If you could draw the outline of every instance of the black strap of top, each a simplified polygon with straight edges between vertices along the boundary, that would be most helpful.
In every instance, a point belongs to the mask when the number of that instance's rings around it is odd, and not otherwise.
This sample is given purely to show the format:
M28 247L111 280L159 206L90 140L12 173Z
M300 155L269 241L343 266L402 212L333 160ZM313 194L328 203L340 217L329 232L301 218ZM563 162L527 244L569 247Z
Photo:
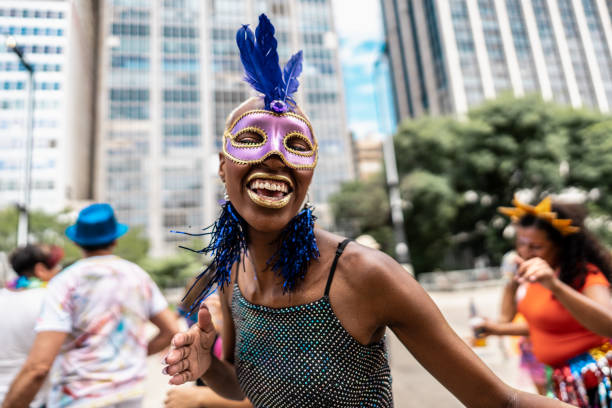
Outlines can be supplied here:
M352 240L348 238L338 244L336 252L335 257L332 264L329 275L324 294L324 295L328 297L330 289L334 273L337 266L338 261L344 250L348 244Z

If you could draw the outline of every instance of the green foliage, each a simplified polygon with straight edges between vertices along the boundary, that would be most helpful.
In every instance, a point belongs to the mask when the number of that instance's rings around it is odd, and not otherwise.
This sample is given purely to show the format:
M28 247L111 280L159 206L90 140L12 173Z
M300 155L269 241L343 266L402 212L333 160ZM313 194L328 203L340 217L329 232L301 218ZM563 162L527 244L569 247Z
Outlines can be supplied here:
M369 234L380 244L382 249L392 254L393 242L393 236L389 221L390 217L389 201L382 178L378 177L366 182L355 181L346 183L341 187L341 191L331 197L330 201L337 225L345 234L354 238L362 234Z
M595 112L573 109L542 101L540 97L533 95L518 99L506 94L470 111L465 119L423 117L401 123L394 138L402 198L405 202L405 229L416 272L423 272L441 268L448 269L473 267L475 258L485 257L495 264L511 245L501 234L509 221L497 214L497 206L509 204L517 191L527 189L539 197L573 187L590 193L590 208L594 214L612 214L612 118ZM346 186L332 200L336 217L359 233L390 226L387 204L377 207L371 199L383 186L382 181L379 186L356 182ZM612 235L607 228L612 223L601 221L596 232L607 242L612 242Z
M196 276L203 268L203 262L200 256L195 254L191 254L186 251L164 258L157 259L153 258L148 258L142 261L141 265L151 276L158 286L163 288L174 287L181 287L186 286L191 279Z
M29 225L31 241L57 245L63 247L65 254L64 259L64 263L72 263L81 256L78 247L65 237L64 231L70 224L66 211L58 214L50 214L39 211L30 212ZM14 249L17 245L18 210L14 207L10 206L0 210L0 251L8 253Z
M409 243L412 256L414 270L422 270L431 264L435 264L450 244L452 237L448 226L457 217L457 197L451 186L448 178L421 170L416 170L402 178L400 189L401 195L411 203L410 207L406 214L436 214L438 217L422 217L418 219L406 219L405 228L406 238Z
M129 231L117 240L117 245L114 252L117 255L125 259L135 263L140 263L146 256L149 249L149 242L145 235L142 227L133 227L128 230Z
M149 273L160 287L170 287L183 286L202 269L203 261L200 255L183 251L169 257L156 259L148 257L149 243L142 227L131 227L127 233L117 240L117 246L114 253L123 258L138 264ZM64 234L65 229L73 222L67 211L56 214L50 214L34 210L30 215L30 233L31 241L59 245L64 249L65 255L62 263L67 265L81 258L82 254L80 248L70 241ZM17 246L17 236L18 214L16 207L6 207L0 211L0 251L9 253ZM201 248L203 244L200 240L194 240L188 247Z

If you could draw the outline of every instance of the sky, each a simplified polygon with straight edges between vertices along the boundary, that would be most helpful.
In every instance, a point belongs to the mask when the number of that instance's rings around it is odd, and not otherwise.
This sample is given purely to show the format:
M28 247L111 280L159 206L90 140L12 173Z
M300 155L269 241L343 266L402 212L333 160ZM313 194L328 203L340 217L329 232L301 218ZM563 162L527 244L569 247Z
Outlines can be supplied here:
M361 138L369 133L378 131L376 104L376 98L381 96L375 93L373 69L384 42L382 19L379 0L333 0L335 23L339 39L340 53L340 61L342 65L345 89L345 96L347 107L347 116L349 129L354 133L357 138Z

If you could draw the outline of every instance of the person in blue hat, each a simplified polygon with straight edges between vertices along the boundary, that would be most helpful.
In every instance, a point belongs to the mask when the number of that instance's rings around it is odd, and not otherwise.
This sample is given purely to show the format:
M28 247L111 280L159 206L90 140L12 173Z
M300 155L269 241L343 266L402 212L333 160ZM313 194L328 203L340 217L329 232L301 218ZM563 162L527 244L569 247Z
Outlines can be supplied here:
M27 407L49 374L51 386L47 402L47 407L138 407L142 405L147 355L157 353L169 345L172 335L178 331L176 320L159 289L146 272L137 265L112 254L118 239L127 232L128 226L117 222L112 208L109 204L97 203L84 208L79 214L75 224L67 228L66 235L83 250L83 258L70 266L50 281L39 319L35 327L36 337L28 357L8 392L2 407ZM158 334L147 343L146 325L149 320L159 328Z

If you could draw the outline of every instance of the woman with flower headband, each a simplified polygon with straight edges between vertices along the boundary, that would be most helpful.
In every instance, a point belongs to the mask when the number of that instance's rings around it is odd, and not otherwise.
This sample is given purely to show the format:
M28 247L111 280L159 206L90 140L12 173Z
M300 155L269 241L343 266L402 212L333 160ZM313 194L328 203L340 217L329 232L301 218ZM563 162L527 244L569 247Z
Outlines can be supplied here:
M580 407L610 407L612 403L612 390L610 372L612 364L612 312L609 287L612 276L612 261L609 254L582 225L583 217L579 207L552 203L548 196L535 207L520 202L515 198L513 208L500 208L501 212L511 217L517 228L517 246L525 259L517 258L518 268L514 283L507 287L516 294L505 298L515 298L518 303L512 308L525 316L526 324L505 324L485 322L482 327L486 334L508 335L530 335L534 356L541 362L548 365L548 391L559 399Z
M229 115L223 141L219 174L226 187L227 199L220 216L211 230L211 243L201 251L213 255L214 273L203 271L192 289L200 295L193 306L197 308L215 285L222 289L224 360L211 356L214 333L209 312L205 306L199 306L198 324L174 337L171 350L164 359L164 372L171 376L170 384L180 384L200 377L217 392L228 398L241 399L245 396L257 407L392 407L391 380L384 335L386 327L390 328L425 368L468 407L559 407L562 403L513 389L500 381L453 331L425 292L399 264L383 253L357 244L314 226L314 218L308 205L302 207L317 161L317 140L307 117L291 98L298 86L297 77L301 71L301 52L294 54L282 71L279 66L273 27L265 15L261 15L255 34L245 25L237 32L237 41L247 80L264 98L250 98Z

